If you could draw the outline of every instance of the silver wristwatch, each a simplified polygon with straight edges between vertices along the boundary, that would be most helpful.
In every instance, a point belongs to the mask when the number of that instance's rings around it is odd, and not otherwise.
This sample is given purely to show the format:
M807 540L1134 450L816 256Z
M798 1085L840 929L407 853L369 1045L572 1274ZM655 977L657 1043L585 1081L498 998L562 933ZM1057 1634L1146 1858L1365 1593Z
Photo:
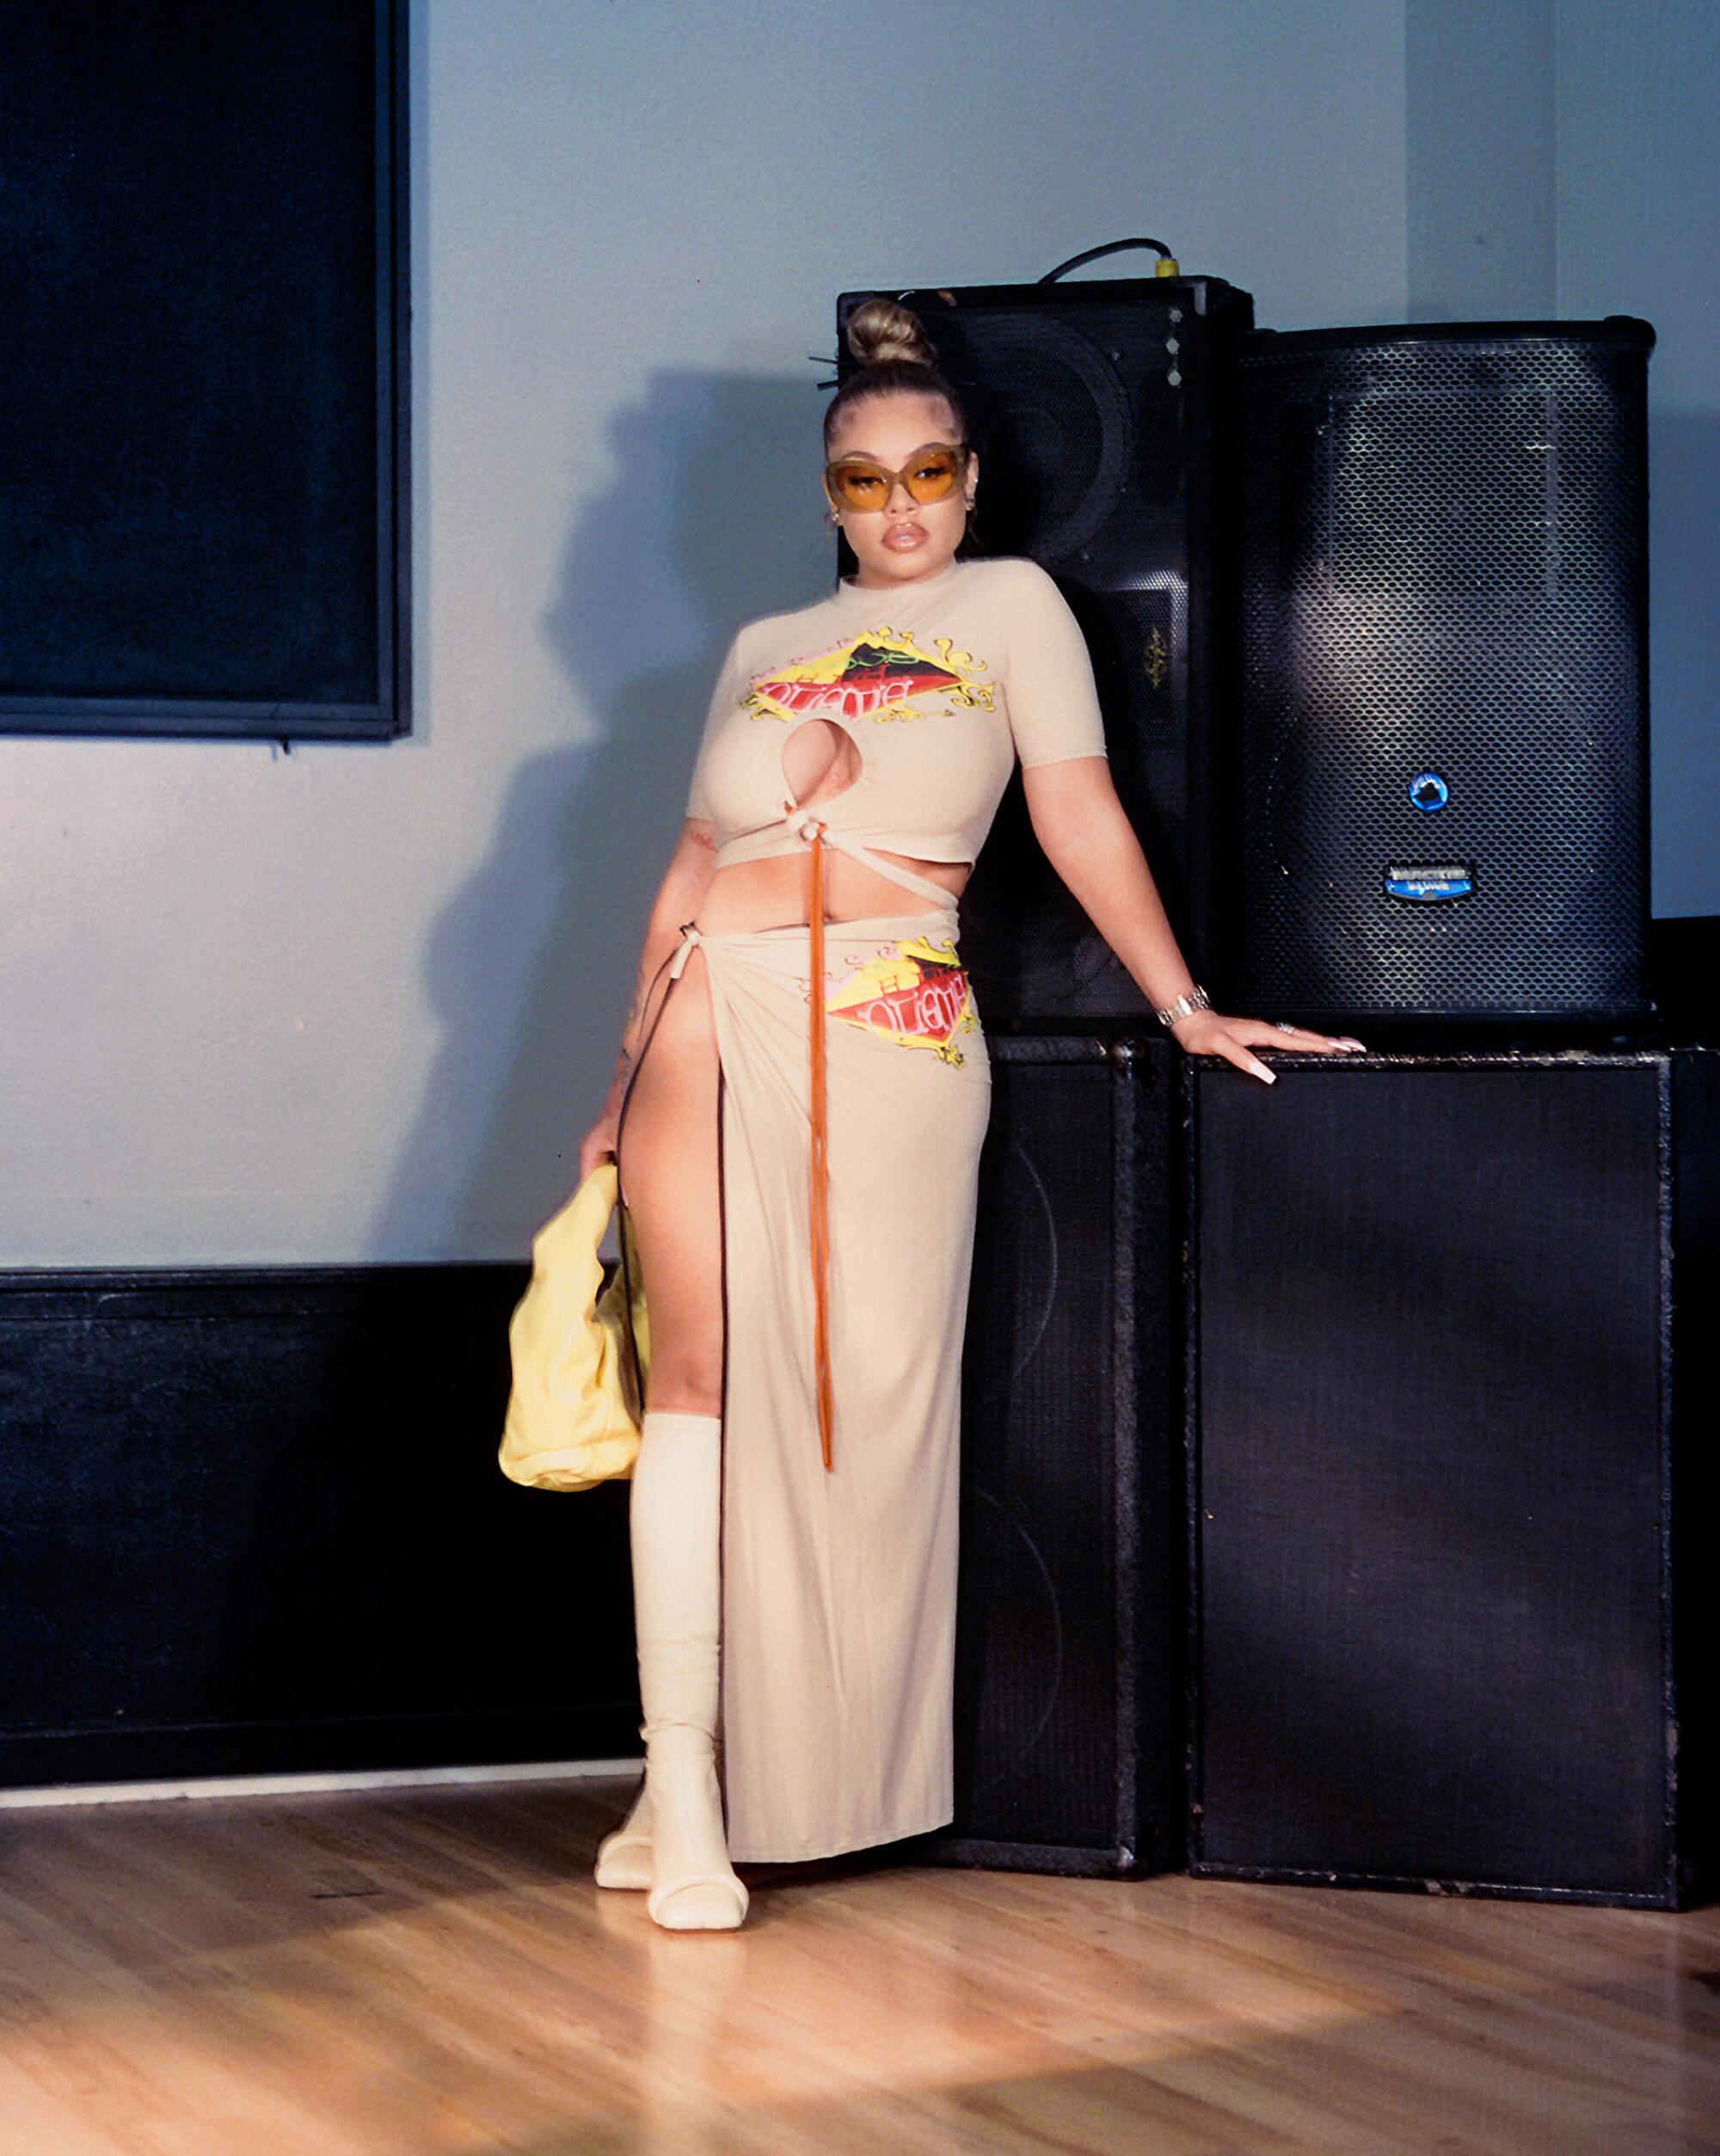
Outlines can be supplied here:
M1154 1016L1169 1029L1179 1019L1198 1010L1212 1008L1211 1000L1205 988L1197 984L1192 992L1181 995L1172 1003L1162 1008L1155 1009Z

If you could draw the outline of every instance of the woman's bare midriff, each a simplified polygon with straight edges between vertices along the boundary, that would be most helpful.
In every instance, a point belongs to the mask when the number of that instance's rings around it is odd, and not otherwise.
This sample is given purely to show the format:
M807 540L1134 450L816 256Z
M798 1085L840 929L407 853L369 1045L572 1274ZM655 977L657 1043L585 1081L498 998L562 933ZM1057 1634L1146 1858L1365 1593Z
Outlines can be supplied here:
M810 853L802 852L717 868L699 904L697 924L706 934L744 931L807 920ZM823 851L825 916L830 922L927 911L936 903L878 874L832 847ZM924 860L878 848L880 856L937 882L958 896L972 870L968 863Z

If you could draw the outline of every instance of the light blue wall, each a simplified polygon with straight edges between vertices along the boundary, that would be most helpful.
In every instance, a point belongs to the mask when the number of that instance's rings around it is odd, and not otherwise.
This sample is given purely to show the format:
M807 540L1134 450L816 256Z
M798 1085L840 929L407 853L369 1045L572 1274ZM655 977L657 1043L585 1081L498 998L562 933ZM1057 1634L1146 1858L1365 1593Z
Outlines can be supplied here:
M1625 8L1615 0L1563 0L1557 15L1558 313L1568 317L1633 313L1654 323L1658 339L1649 362L1650 694L1652 716L1655 912L1670 915L1720 912L1720 856L1716 796L1720 786L1720 648L1717 642L1715 586L1720 575L1720 7L1711 0L1649 0Z
M1405 9L1406 138L1410 321L1547 320L1557 316L1557 224L1555 0L1409 0Z
M1405 11L1410 318L1418 320L1644 317L1657 332L1649 363L1651 828L1654 911L1662 916L1720 912L1720 848L1715 838L1720 660L1711 623L1720 540L1720 5L1714 0L1409 0Z
M0 801L0 1149L8 1162L0 1263L92 1264L513 1257L572 1182L575 1147L606 1087L649 899L669 851L715 660L736 619L815 593L829 573L815 468L834 293L844 286L1030 278L1079 248L1137 230L1162 236L1185 266L1250 288L1265 324L1394 321L1466 288L1430 237L1437 208L1467 184L1428 126L1413 57L1440 28L1428 1L1331 0L892 0L721 5L683 0L414 0L417 734L385 749L5 740ZM1602 111L1622 76L1656 144L1655 187L1713 196L1701 116L1720 12L1688 4L1680 40L1634 34L1668 0L1555 9L1534 0L1492 65L1474 200L1486 208L1494 286L1677 324L1675 450L1712 464L1713 361L1686 342L1714 279L1672 291L1705 206L1689 201L1645 250L1642 136ZM1687 612L1668 660L1678 702L1658 899L1717 903L1692 795L1705 771L1702 587L1715 557L1709 487L1693 472L1679 493L1672 545L1700 548L1682 588L1657 558L1658 594ZM1549 283L1545 200L1548 110L1557 118L1557 284ZM1515 144L1516 76L1530 83L1536 133Z

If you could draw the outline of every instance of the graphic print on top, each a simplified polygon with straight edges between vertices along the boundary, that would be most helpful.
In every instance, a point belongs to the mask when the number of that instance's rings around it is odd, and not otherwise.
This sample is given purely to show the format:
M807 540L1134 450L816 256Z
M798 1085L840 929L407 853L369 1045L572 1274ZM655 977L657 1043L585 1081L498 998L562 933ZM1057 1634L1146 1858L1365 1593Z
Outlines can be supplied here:
M828 711L850 719L916 718L961 708L995 710L993 685L971 678L991 669L971 653L958 650L948 636L933 638L937 658L922 649L910 635L882 625L862 631L819 654L754 675L742 704L754 716L790 720ZM945 699L937 706L921 701L936 696Z
M711 823L718 867L802 851L807 842L786 812L783 740L809 720L847 733L861 756L859 776L820 804L820 817L832 838L918 860L975 862L1018 758L1023 767L1106 752L1092 665L1080 627L1050 575L1024 557L955 561L919 586L888 592L843 584L820 601L743 623L732 638L713 688L685 800L685 815Z

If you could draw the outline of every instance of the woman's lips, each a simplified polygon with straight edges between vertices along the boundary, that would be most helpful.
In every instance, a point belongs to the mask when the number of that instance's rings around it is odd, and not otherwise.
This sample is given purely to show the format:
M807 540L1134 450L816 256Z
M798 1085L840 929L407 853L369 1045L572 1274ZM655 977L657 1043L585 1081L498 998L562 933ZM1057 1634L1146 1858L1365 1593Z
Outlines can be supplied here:
M923 543L925 537L924 529L914 523L894 527L885 537L883 543L893 550L907 550Z

